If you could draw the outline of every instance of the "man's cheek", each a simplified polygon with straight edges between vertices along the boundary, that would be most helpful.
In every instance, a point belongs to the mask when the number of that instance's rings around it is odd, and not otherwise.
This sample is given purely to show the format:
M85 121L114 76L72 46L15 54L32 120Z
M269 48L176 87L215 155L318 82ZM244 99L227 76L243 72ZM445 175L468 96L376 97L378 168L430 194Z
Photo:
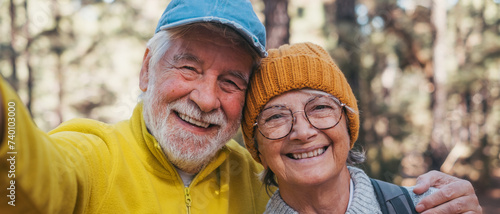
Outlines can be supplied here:
M239 122L239 121L241 118L244 102L237 102L230 105L227 105L224 111L227 117L229 123L233 124Z

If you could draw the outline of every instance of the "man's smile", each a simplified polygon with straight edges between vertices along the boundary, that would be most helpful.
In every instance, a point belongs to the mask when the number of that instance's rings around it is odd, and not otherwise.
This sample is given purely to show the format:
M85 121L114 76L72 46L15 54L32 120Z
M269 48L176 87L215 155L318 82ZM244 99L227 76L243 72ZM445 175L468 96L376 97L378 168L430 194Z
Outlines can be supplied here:
M210 123L205 122L198 120L195 119L187 115L177 112L175 113L184 121L196 126L204 128L208 128L210 125Z

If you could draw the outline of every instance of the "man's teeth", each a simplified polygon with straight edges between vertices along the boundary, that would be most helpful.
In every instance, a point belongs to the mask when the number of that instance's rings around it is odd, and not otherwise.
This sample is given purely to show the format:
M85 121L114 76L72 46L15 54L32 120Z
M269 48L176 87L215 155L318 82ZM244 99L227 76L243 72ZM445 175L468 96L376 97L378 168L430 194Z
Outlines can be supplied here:
M303 159L308 158L315 157L324 153L325 151L325 149L323 147L309 152L303 153L292 154L293 158L296 159Z
M177 115L179 115L181 119L185 121L200 127L207 128L208 128L210 124L205 122L199 121L196 120L186 115L178 113L180 114Z

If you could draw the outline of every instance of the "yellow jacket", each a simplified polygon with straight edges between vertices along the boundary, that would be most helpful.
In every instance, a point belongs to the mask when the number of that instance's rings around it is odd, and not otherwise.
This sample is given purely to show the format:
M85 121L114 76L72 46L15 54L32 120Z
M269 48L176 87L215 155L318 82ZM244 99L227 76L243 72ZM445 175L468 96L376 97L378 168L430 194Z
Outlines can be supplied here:
M17 96L4 79L0 77L0 88L2 96L4 121L4 135L0 149L0 213L191 213L262 213L269 198L256 176L263 168L256 163L245 149L232 140L217 154L216 158L195 177L189 187L185 188L179 175L172 165L165 157L157 141L148 133L142 117L142 104L137 105L130 119L111 125L88 119L76 119L66 122L47 134L38 129L31 119L27 111Z

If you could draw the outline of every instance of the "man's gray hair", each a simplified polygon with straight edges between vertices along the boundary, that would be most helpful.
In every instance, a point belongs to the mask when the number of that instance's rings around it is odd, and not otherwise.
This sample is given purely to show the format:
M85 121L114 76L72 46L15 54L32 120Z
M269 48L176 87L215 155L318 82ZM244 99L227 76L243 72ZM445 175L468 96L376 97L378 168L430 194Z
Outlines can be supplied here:
M157 33L148 41L147 46L149 50L147 57L150 57L149 64L149 68L156 68L156 67L170 46L170 41L177 38L180 38L191 29L194 27L202 27L214 32L218 34L227 39L228 43L232 43L234 45L238 45L246 50L247 53L251 55L253 61L252 72L257 68L260 63L261 58L257 52L251 46L240 34L230 27L223 24L206 22L204 23L197 23L185 25L165 30L162 30Z

